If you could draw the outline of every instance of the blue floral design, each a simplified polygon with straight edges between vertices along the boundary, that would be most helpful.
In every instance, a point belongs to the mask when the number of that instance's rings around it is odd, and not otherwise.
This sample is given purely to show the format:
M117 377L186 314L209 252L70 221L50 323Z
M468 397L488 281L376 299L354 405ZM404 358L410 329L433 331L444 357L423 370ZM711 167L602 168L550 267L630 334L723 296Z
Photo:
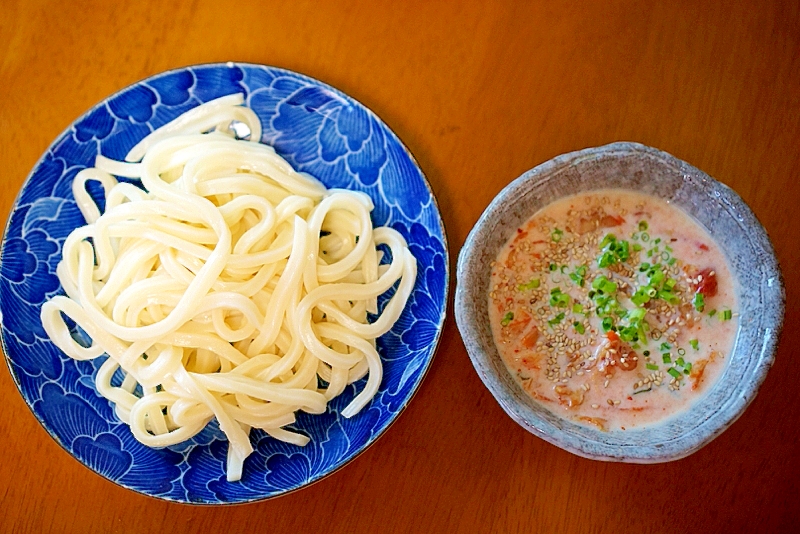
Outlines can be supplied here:
M10 369L24 399L53 438L86 466L119 485L167 500L207 504L243 502L264 499L297 489L326 475L348 462L381 435L407 404L431 363L444 321L448 283L448 253L441 219L426 179L404 146L381 120L357 101L318 81L283 69L244 64L215 64L175 70L142 81L104 100L80 118L52 144L29 176L12 211L3 240L0 268L0 301L2 344ZM262 141L270 144L297 168L315 175L329 187L343 187L365 192L374 200L374 224L390 224L406 238L419 266L411 301L394 328L377 342L384 365L384 380L372 404L349 420L338 415L364 385L364 380L350 386L321 415L298 414L294 429L312 438L305 448L279 442L258 430L250 436L255 451L245 462L242 481L228 484L224 470L228 444L214 420L192 440L166 449L151 449L136 441L128 427L117 419L111 405L96 392L93 378L102 361L77 362L66 357L48 340L39 321L40 304L61 291L55 272L62 244L71 230L84 223L70 190L77 171L91 165L98 153L119 159L147 133L202 102L239 91L263 123Z
M115 123L115 119L111 115L109 111L105 106L97 107L97 108L87 116L85 120L81 121L75 125L75 133L76 139L80 142L86 142L93 138L98 139L102 139L108 136L112 129Z
M122 450L121 441L111 433L103 433L95 437L80 436L72 443L75 456L89 467L97 472L103 473L112 480L118 480L127 472L134 460L131 454Z
M156 92L144 85L136 85L123 92L111 98L108 102L108 106L114 117L123 121L130 121L142 123L147 121L153 116L153 109L158 101L158 97Z

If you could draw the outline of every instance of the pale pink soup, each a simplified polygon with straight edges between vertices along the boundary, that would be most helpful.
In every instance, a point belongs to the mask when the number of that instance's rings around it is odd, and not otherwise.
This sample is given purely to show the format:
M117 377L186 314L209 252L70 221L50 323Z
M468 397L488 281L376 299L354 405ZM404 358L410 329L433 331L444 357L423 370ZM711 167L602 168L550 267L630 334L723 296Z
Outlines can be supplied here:
M686 409L713 386L726 365L737 331L736 288L725 258L708 233L682 211L657 198L623 190L601 190L562 199L545 207L520 227L504 247L492 267L489 312L495 343L510 372L531 397L567 419L606 430L629 429L659 422Z

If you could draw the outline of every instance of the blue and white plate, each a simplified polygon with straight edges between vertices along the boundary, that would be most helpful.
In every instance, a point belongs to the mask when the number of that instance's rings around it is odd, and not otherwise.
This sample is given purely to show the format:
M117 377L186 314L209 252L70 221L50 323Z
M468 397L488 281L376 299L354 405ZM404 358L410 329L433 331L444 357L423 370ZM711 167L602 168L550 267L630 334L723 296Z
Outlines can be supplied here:
M141 81L102 101L66 129L47 150L26 181L11 212L3 240L0 270L0 303L3 349L15 383L38 420L63 448L89 468L117 484L138 492L171 501L208 504L247 502L276 496L313 483L351 460L379 437L409 402L431 364L445 318L448 283L448 254L443 224L432 192L421 170L400 140L375 114L345 94L317 80L285 70L257 65L228 63L196 66L166 72ZM61 291L55 271L66 235L84 222L70 190L76 172L93 164L98 153L119 160L146 134L201 103L235 92L242 93L263 124L262 142L270 144L297 169L314 175L327 186L364 191L374 200L373 223L392 226L406 238L419 266L416 285L404 312L392 330L377 341L385 371L380 390L369 406L351 420L340 416L340 412L364 385L364 380L353 385L331 403L326 414L310 415L300 412L293 428L312 437L308 445L302 448L277 441L257 430L251 435L255 451L245 462L242 481L229 483L224 475L228 442L214 421L191 441L161 450L144 447L115 416L109 402L97 394L93 379L101 361L77 362L67 357L48 340L39 318L41 304Z

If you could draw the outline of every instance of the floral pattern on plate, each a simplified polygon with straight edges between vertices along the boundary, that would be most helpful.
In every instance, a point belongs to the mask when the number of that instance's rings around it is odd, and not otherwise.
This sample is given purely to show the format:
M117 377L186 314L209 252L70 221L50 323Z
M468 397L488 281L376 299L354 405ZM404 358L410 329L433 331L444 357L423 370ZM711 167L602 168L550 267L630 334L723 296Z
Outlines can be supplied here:
M443 224L432 191L414 159L392 131L366 107L326 84L286 70L256 65L227 63L195 66L159 74L131 86L101 102L76 121L54 141L28 177L11 212L2 245L0 269L0 302L3 347L12 376L35 416L61 446L89 468L123 487L167 500L204 504L248 502L277 496L316 481L353 459L387 429L414 395L432 361L444 322L448 284L448 253ZM384 365L384 380L372 403L350 420L339 413L364 385L364 378L331 402L323 415L299 414L293 429L312 437L305 448L280 442L257 430L250 433L255 451L245 462L242 481L230 483L224 478L227 441L214 420L190 441L163 449L150 449L134 439L128 427L117 419L109 402L97 394L93 377L103 359L79 362L66 357L47 338L39 318L41 304L61 290L55 271L64 241L71 230L85 223L72 197L71 184L76 172L93 164L97 153L120 160L143 136L199 104L238 91L263 122L262 142L271 145L298 170L313 174L327 186L367 192L375 204L373 224L392 226L406 238L419 266L415 288L400 319L377 343ZM88 190L99 198L100 190Z

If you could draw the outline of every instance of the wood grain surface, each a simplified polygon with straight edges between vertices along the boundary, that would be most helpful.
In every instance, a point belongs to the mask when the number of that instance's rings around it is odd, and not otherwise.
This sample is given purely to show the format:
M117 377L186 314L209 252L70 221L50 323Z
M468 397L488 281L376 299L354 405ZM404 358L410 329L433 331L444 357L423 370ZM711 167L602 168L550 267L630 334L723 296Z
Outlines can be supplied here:
M731 186L749 203L772 237L784 273L788 303L784 333L775 364L755 401L735 424L707 447L682 461L650 466L602 463L575 457L525 432L504 414L473 370L452 317L448 319L438 354L418 394L387 434L344 469L308 488L270 501L240 506L200 507L167 503L122 489L91 472L61 449L31 415L6 369L0 370L0 532L271 532L795 532L800 519L800 402L794 377L800 370L799 260L800 154L800 6L796 0L691 1L581 0L468 2L442 1L207 1L139 0L135 2L0 0L0 216L4 221L24 180L49 143L70 123L99 100L137 80L177 66L231 60L280 66L320 79L355 97L382 117L414 153L436 193L449 235L451 267L472 225L497 192L522 172L558 154L619 140L637 141L668 151Z

